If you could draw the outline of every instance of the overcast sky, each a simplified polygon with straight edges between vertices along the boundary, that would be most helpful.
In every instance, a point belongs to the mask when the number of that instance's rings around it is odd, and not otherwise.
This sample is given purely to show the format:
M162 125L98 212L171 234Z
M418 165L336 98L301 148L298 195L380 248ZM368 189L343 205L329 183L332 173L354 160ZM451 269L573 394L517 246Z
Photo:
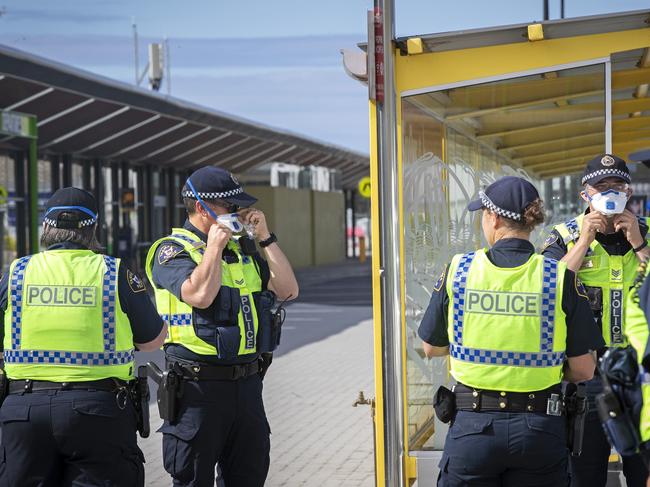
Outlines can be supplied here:
M370 0L237 0L58 0L54 1L0 0L0 43L130 83L134 80L134 59L131 23L135 17L140 37L140 59L146 58L146 44L168 36L171 49L172 95L219 110L363 152L368 153L367 89L344 74L339 53L341 47L351 48L365 40L366 11L373 6ZM458 30L541 20L543 2L539 0L397 0L396 29L399 36ZM566 0L566 17L650 8L649 0ZM559 0L551 0L551 18L559 17Z

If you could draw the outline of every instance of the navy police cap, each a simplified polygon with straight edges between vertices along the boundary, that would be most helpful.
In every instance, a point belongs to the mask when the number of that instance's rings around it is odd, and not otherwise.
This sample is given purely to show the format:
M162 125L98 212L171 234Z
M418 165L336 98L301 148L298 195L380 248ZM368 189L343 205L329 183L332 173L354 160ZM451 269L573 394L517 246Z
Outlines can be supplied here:
M91 193L82 189L73 187L66 187L57 190L49 199L46 204L46 210L44 218L44 222L51 227L72 229L73 228L81 228L93 225L97 222L98 208L95 198Z
M589 161L585 168L581 182L582 185L588 184L592 186L602 180L609 177L616 177L621 179L627 183L631 183L630 173L625 161L617 156L609 154L604 154L596 157Z
M469 203L468 208L471 212L484 208L488 209L501 216L517 221L521 220L526 209L529 205L539 198L538 192L534 185L522 178L513 176L507 176L499 179L491 184L483 191L479 191L479 198Z
M183 198L189 198L207 200L220 200L232 205L236 205L240 207L249 207L258 200L245 192L236 178L229 172L221 168L213 166L206 166L197 170L191 174L183 188L181 193Z

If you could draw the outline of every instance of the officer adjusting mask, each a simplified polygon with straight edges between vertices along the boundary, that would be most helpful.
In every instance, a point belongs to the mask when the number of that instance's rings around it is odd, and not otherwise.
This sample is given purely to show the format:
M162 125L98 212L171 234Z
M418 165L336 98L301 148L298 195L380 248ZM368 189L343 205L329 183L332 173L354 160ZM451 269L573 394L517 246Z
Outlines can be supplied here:
M590 202L595 210L604 215L609 216L622 213L625 209L628 199L627 191L617 191L613 189L608 189L608 190L594 194L593 196L587 195Z
M232 213L221 215L217 215L205 202L198 194L189 178L188 177L187 184L188 186L197 200L206 211L214 220L230 229L234 233L242 233L243 235L238 238L237 241L244 255L254 255L257 251L253 235L252 228L248 225L244 225L241 221L238 213Z

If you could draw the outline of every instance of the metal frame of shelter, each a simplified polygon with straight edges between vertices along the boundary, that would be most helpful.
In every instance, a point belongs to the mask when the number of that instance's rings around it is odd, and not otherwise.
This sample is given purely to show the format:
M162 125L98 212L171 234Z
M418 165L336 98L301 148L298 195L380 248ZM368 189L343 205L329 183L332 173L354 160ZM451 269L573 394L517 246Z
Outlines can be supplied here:
M402 117L408 101L441 125L441 160L448 156L451 129L460 131L503 164L524 171L540 183L578 173L589 158L607 151L627 157L633 151L650 147L650 99L647 95L650 82L650 11L639 11L450 33L394 38L394 0L375 1L375 30L367 49L377 71L369 74L377 95L370 98L372 207L373 241L373 268L373 298L376 396L375 407L377 486L409 486L417 479L419 487L434 485L433 472L441 451L421 452L418 435L409 435L406 362L410 352L406 347L405 220L414 216L404 214L404 166L405 122ZM436 435L433 421L425 424L429 435ZM530 113L545 115L542 119L531 118Z

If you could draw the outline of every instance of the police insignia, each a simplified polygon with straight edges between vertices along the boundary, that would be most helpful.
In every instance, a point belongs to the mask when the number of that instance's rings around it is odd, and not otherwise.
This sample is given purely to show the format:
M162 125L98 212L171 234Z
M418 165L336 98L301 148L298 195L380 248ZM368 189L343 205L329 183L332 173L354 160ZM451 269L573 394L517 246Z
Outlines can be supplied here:
M575 287L577 294L584 298L588 299L588 295L586 290L584 286L578 277L576 273L575 275Z
M146 290L145 283L140 277L133 273L129 270L127 270L127 280L131 289L134 293L138 293Z
M447 270L448 267L445 267L442 272L435 284L433 289L437 292L439 292L440 291L444 283Z
M164 264L175 256L183 250L178 248L172 244L166 244L162 245L158 251L158 260L159 264Z
M543 251L558 240L558 235L554 232L552 232L543 243L542 250Z

